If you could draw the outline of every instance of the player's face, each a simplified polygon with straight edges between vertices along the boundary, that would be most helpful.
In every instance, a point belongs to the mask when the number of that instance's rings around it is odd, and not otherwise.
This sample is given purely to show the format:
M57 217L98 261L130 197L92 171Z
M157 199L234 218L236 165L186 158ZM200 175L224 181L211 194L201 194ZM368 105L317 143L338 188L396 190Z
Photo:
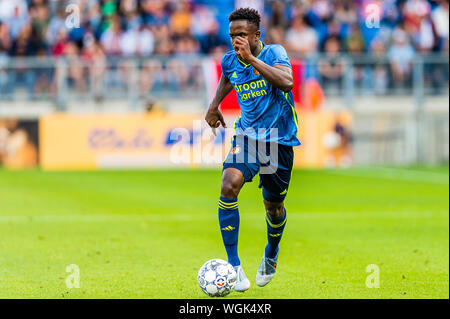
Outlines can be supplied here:
M237 50L235 46L235 41L237 37L241 37L245 39L249 42L251 52L255 52L259 45L260 32L257 27L250 23L246 20L235 20L230 23L229 27L229 31L232 44L235 51L238 56Z

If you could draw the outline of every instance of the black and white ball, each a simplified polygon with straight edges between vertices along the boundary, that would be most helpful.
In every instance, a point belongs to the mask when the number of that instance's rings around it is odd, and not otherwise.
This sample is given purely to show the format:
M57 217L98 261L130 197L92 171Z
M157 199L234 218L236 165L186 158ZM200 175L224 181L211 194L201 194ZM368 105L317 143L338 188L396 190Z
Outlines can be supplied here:
M219 259L213 259L206 262L200 269L198 273L198 284L204 293L211 297L223 297L229 294L234 288L236 284L237 278L236 272L231 264L226 261Z

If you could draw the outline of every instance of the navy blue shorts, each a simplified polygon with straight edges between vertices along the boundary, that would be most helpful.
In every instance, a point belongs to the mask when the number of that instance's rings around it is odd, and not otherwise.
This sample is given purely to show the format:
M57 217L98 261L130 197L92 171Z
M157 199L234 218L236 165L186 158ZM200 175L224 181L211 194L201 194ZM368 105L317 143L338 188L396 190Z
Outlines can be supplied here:
M267 201L277 203L283 202L286 196L288 191L293 167L294 153L293 147L269 142L259 142L251 140L244 136L234 136L232 140L232 147L223 165L223 170L230 168L234 168L240 170L243 174L246 183L251 182L258 173L260 177L260 182L259 186L263 191L263 198Z

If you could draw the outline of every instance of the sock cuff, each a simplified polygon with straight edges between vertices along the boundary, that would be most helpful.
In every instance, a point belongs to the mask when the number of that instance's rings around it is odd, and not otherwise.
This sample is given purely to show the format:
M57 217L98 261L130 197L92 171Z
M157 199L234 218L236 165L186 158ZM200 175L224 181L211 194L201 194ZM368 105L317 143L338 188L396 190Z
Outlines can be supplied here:
M279 228L285 225L285 224L287 220L287 213L285 208L284 211L284 215L280 218L274 219L272 220L266 213L266 220L270 227L275 228Z
M228 198L220 197L219 200L219 202L222 202L228 204L233 203L237 203L238 199L239 198L230 198L232 199Z
M237 198L232 199L228 199L221 197L220 196L219 202L218 204L220 209L228 211L232 211L238 209L238 203Z

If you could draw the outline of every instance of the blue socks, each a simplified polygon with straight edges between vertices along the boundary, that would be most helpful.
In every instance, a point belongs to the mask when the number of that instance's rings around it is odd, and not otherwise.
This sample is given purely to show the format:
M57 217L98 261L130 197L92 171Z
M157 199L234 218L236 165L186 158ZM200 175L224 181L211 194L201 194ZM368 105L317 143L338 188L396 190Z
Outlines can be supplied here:
M278 247L285 227L287 214L286 208L282 217L275 219L271 219L267 214L266 217L267 231L268 243L265 249L265 256L272 259L276 257L278 253Z
M219 204L219 211L218 213L220 228L224 245L228 256L228 261L231 265L236 266L240 265L240 260L238 256L238 245L239 225L240 221L237 198L231 199L220 197Z
M238 240L240 219L237 198L229 199L220 197L218 214L221 233L223 241L227 254L229 263L234 266L237 266L241 264L238 254ZM279 246L286 223L287 217L287 213L285 208L283 217L272 219L266 214L267 233L268 243L265 248L265 256L273 259L278 255Z

